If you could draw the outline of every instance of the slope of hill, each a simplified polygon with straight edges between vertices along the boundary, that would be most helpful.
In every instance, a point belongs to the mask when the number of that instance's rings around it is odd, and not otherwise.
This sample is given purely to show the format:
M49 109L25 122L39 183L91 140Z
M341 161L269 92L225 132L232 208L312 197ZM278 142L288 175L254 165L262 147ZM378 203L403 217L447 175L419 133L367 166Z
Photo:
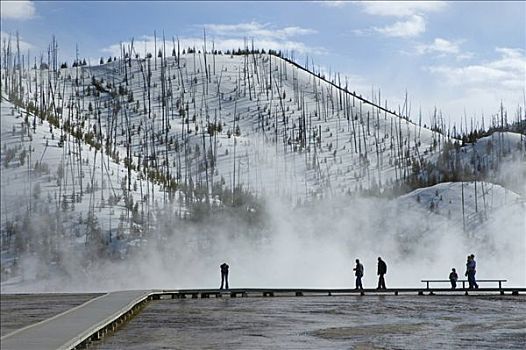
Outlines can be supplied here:
M92 254L100 254L108 244L111 248L111 253L120 256L129 248L125 245L142 236L143 228L157 211L146 211L143 202L139 204L138 199L151 196L151 203L163 195L159 187L143 179L134 171L129 172L122 164L118 164L94 148L56 129L46 121L37 121L33 124L23 120L29 117L25 111L16 109L10 102L2 101L0 106L2 119L1 195L2 213L2 272L8 273L20 252L37 252L54 264L65 258L62 253L84 247ZM125 185L130 174L133 189L128 192Z
M461 149L460 162L464 167L472 170L475 175L479 174L493 182L501 184L510 189L524 196L526 195L526 161L526 136L521 134L510 132L495 132L490 135L479 139L476 142L464 145Z
M375 241L387 239L392 253L405 263L404 254L414 258L414 243L438 232L433 226L453 226L460 237L493 225L492 213L505 211L511 206L516 218L516 194L488 182L445 183L417 190L394 201L378 200L377 206L358 198L363 194L390 192L418 177L417 185L439 182L458 169L457 180L484 173L486 180L512 183L513 176L501 169L509 166L519 170L518 184L525 186L524 137L513 133L497 133L472 145L460 146L441 134L419 126L382 107L379 96L368 101L277 56L265 54L217 55L194 53L168 58L122 59L94 67L82 66L55 71L44 69L25 71L18 78L1 79L14 104L2 100L2 226L2 279L19 275L31 281L54 276L61 283L68 279L96 282L94 271L104 271L104 276L121 275L118 286L135 287L127 278L135 272L153 284L171 276L166 264L174 266L178 283L189 283L195 277L185 277L186 260L207 277L204 266L223 259L214 244L237 256L225 242L233 241L242 253L256 248L259 262L264 261L265 251L280 261L288 260L276 243L288 244L287 236L301 227L308 233L318 220L325 223L328 217L346 225L334 227L335 233L320 229L314 241L291 240L310 249L327 238L327 246L338 250L342 239L354 245L363 234L356 231L343 233L342 226L351 227L365 218L350 213L346 220L334 216L336 212L368 214L359 205L378 211L373 225L365 225L372 251ZM334 209L327 197L337 200L347 193L356 201ZM218 218L209 208L235 207L237 211ZM240 258L238 262L264 275L261 267ZM393 230L393 213L406 218ZM293 203L300 212L313 210L312 217L290 211ZM162 271L149 277L149 265ZM282 235L274 235L274 222L284 223L276 231ZM459 206L464 191L464 216ZM285 202L283 213L274 212ZM184 221L189 215L199 223ZM414 218L421 214L429 223ZM290 223L283 218L284 213L290 214Z
M402 195L398 200L401 206L410 211L421 209L425 210L429 215L438 215L451 220L459 227L471 232L475 232L483 223L491 217L492 213L498 210L520 202L520 196L514 192L508 189L496 184L484 182L446 182L429 187L417 189L405 195Z
M44 74L36 71L29 73L36 87L26 96L39 111L46 110L59 119L57 125L106 148L113 157L130 158L128 164L168 186L173 179L179 187L215 192L213 186L218 184L232 188L243 187L253 192L284 196L292 200L309 198L322 193L353 191L390 186L395 182L409 176L412 163L420 161L420 157L433 151L444 137L361 101L359 96L348 93L276 56L264 54L244 55L206 55L195 53L155 60L149 59L119 60L99 66L62 69L59 74ZM48 96L47 107L31 97L40 95L41 90ZM51 91L55 91L54 106L50 106Z

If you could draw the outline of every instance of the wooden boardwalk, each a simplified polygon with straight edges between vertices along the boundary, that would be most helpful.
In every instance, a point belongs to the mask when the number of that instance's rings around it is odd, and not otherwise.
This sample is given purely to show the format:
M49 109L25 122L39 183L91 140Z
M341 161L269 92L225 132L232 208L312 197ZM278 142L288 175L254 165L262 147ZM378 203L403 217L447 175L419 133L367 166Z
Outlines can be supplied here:
M360 296L371 295L448 295L454 296L477 295L517 295L526 293L526 288L488 288L468 289L459 288L455 289L447 288L399 288L377 289L365 289L361 290L353 289L308 289L286 288L253 288L251 289L231 289L227 290L209 289L186 289L158 292L153 297L156 299L166 296L170 297L174 299L179 298L183 299L188 298L230 297L268 297L281 296L285 297L296 296L333 296L356 295Z
M109 293L91 300L81 305L43 321L15 331L0 338L2 350L31 350L72 349L92 339L97 339L103 336L106 332L115 330L117 326L138 311L142 305L151 298L152 291L123 291Z
M358 290L354 289L308 289L286 288L240 288L227 290L211 289L149 290L112 292L93 299L81 305L43 321L15 331L0 338L2 350L22 350L73 349L83 347L93 340L100 340L106 333L115 331L119 325L126 321L140 310L149 300L167 299L182 299L191 298L195 299L215 297L219 298L224 297L230 298L243 297L292 297L325 296L349 296L360 297L374 295L411 295L415 297L439 295L461 296L470 295L500 295L509 296L526 295L526 288L497 288L459 289L453 290L449 288L392 288L383 290L371 289Z

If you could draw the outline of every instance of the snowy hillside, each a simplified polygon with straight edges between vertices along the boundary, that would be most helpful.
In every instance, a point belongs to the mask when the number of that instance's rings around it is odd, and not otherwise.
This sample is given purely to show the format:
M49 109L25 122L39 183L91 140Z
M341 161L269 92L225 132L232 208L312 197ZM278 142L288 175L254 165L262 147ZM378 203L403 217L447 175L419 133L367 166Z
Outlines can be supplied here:
M504 184L510 189L526 196L526 160L526 136L521 134L510 132L495 132L490 135L479 139L474 143L464 145L461 149L460 161L465 167L469 167L473 170L475 174L481 174L492 181Z
M16 109L10 102L2 101L1 106L2 124L1 137L2 141L1 174L2 234L2 264L7 270L18 252L38 250L47 256L52 264L59 261L58 251L67 251L87 246L95 252L108 245L112 255L121 256L134 241L142 237L143 229L156 213L153 206L164 195L158 186L151 184L134 171L129 172L122 164L118 164L95 149L54 128L46 121L37 121L33 124L29 115L31 128L23 120L28 117L25 111ZM125 191L128 175L131 175L132 191ZM152 210L146 210L150 205Z
M438 231L435 226L455 226L459 236L502 223L495 215L511 208L515 219L522 210L519 195L498 184L509 185L522 196L526 174L524 135L500 132L463 146L439 133L420 126L388 110L380 95L365 99L342 83L337 75L326 79L274 54L214 55L193 52L164 58L162 51L158 58L126 58L91 67L79 66L54 71L43 65L37 70L2 72L3 96L1 107L1 201L2 279L18 276L36 280L52 276L98 279L92 267L137 255L164 270L167 260L177 265L178 276L185 276L184 260L202 268L206 262L195 257L206 255L212 264L222 256L215 246L234 239L245 251L276 243L274 222L287 222L276 230L286 236L302 227L306 233L328 218L337 223L335 232L324 232L324 237L336 237L335 248L344 240L354 242L364 234L373 248L378 239L391 239L400 259L420 240ZM394 200L378 199L379 213L363 233L359 224L369 213L359 206L377 209L360 195L392 195L431 183L437 185L418 189ZM117 265L123 276L147 265ZM213 209L235 208L223 216L214 215ZM343 199L343 206L334 210L329 201ZM392 230L394 216L405 217ZM310 210L315 214L307 218L298 213ZM415 228L414 220L428 220ZM275 208L287 203L278 215ZM358 232L346 232L356 224ZM314 246L321 240L317 231ZM122 56L136 57L132 51ZM194 277L178 277L188 282Z
M446 182L429 187L417 189L408 194L401 196L398 200L401 207L409 211L423 210L429 214L426 215L439 215L450 220L459 227L465 225L465 229L469 231L474 231L480 227L484 222L490 218L492 214L500 208L507 208L510 206L521 203L519 195L501 186L485 182Z
M131 153L129 164L147 176L160 180L166 187L172 179L180 187L212 192L215 184L232 189L240 186L254 193L266 193L295 200L309 198L318 194L341 193L388 186L409 176L412 164L436 149L444 137L420 127L384 110L362 102L359 98L276 56L265 54L243 55L206 55L195 53L168 58L120 60L98 66L61 69L58 75L33 71L28 74L28 87L34 89L26 95L30 104L58 118L58 125L96 144L103 145L112 157L127 158L127 150ZM41 88L48 96L47 106L31 97L40 95ZM49 105L50 87L55 89L54 106Z

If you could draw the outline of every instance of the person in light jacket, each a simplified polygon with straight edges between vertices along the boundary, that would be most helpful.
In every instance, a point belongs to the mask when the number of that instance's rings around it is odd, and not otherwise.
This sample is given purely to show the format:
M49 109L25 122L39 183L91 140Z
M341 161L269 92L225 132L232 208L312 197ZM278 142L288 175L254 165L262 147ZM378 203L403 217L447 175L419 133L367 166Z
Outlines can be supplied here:
M355 271L356 281L356 289L360 289L363 290L362 282L361 280L363 276L364 272L364 268L362 264L360 263L359 259L356 259L356 265L353 271Z
M476 263L474 254L471 254L467 259L466 267L466 271L465 275L468 277L469 289L478 288L478 284L476 282L476 277L475 279L476 271Z

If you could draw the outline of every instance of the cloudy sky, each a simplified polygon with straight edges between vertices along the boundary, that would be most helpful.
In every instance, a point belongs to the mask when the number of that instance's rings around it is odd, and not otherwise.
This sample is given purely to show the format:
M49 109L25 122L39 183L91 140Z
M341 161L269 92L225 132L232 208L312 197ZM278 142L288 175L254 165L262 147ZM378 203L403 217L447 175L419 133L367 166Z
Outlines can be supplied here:
M128 42L133 38L138 52L149 50L155 29L159 38L164 33L168 41L177 36L186 45L202 46L203 27L207 32L207 38L220 49L243 47L244 37L254 41L255 46L291 51L303 65L306 61L328 72L339 72L349 78L351 89L367 96L380 89L392 109L402 103L406 89L411 103L411 116L416 119L420 108L426 121L436 106L450 120L458 122L464 114L469 118L484 115L488 118L498 112L501 100L511 116L516 117L518 105L524 106L526 83L526 2L347 2L341 1L321 2L131 2L1 1L2 39L18 31L22 40L22 46L33 55L45 50L53 34L58 38L61 60L72 61L77 43L81 56L97 62L101 56L118 55L119 42Z

